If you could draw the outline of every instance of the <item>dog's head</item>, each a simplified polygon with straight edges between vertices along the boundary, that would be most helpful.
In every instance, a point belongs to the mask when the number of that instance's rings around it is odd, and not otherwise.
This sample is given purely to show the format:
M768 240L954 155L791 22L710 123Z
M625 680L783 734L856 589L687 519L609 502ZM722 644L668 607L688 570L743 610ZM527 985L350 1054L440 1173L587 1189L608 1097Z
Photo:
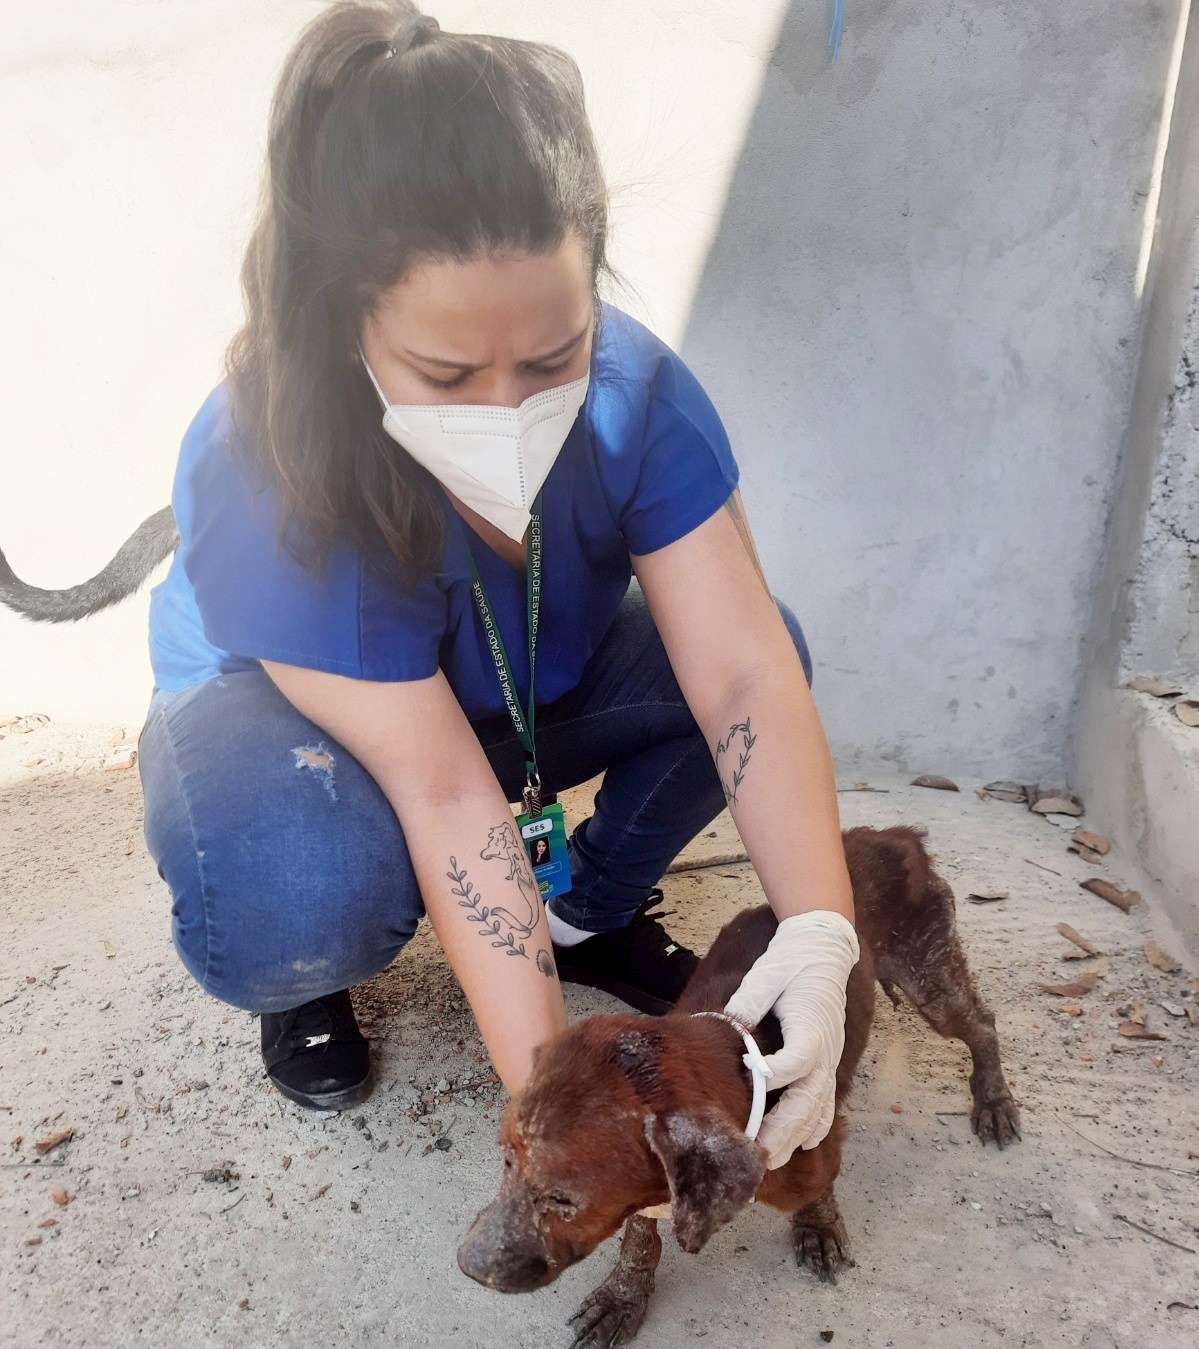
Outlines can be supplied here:
M499 1134L505 1165L499 1196L480 1213L457 1251L459 1264L465 1274L498 1291L521 1292L542 1288L616 1232L629 1215L669 1201L676 1237L684 1250L695 1252L753 1196L764 1175L766 1154L710 1102L710 1091L699 1090L707 1065L666 1048L677 1025L628 1016L593 1017L570 1028L539 1050L527 1085L506 1109Z

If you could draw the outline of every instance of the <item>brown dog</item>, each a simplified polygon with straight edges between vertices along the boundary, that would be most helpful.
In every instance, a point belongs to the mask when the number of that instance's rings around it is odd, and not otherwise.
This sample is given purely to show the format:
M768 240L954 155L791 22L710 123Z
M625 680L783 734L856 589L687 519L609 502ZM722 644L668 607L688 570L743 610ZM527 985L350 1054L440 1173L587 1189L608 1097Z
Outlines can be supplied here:
M767 906L743 911L722 929L673 1011L660 1020L634 1015L596 1016L571 1026L538 1052L530 1080L505 1111L500 1133L505 1168L499 1195L478 1217L458 1249L459 1265L467 1275L498 1291L523 1292L545 1286L627 1223L617 1264L577 1312L574 1349L623 1344L634 1336L644 1316L662 1247L655 1220L639 1211L669 1201L678 1244L694 1253L754 1197L790 1215L796 1259L830 1282L846 1258L846 1235L834 1194L845 1127L839 1115L824 1142L767 1171L764 1150L743 1134L752 1099L740 1033L726 1021L692 1013L722 1009L774 932L776 920ZM977 992L955 930L953 892L932 868L921 830L896 828L847 830L843 836L854 893L861 957L848 979L845 1047L837 1073L837 1101L846 1095L870 1032L876 978L896 1003L897 986L938 1033L963 1040L973 1054L971 1124L981 1140L1003 1145L1018 1137L1019 1114L1003 1075L992 1014ZM782 1047L778 1022L769 1016L754 1033L766 1053Z

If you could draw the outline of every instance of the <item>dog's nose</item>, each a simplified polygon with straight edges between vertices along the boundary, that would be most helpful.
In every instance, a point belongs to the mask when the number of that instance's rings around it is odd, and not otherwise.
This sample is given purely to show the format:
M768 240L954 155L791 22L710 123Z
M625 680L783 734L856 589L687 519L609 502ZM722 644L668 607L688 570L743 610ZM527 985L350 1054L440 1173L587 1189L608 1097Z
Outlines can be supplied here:
M525 1292L541 1287L549 1281L550 1269L547 1253L535 1234L500 1200L480 1213L458 1248L457 1259L463 1273L486 1287L503 1292Z
M496 1291L518 1293L532 1290L542 1286L549 1271L549 1264L543 1252L529 1248L510 1250L469 1234L458 1247L457 1257L459 1266L463 1273L477 1282Z

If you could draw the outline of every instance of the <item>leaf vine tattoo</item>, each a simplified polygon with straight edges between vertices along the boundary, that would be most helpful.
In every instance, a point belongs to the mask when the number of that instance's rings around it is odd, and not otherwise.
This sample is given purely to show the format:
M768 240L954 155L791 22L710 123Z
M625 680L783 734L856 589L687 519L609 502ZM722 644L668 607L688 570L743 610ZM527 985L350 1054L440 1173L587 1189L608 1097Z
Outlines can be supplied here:
M751 732L750 719L748 715L744 722L735 723L731 728L726 739L718 742L716 749L716 764L727 805L738 804L738 791L744 779L747 766L750 760L752 747L756 741L757 736ZM737 754L737 762L732 772L732 784L731 789L725 779L721 757L730 753ZM738 737L737 744L733 743Z
M457 858L452 856L450 860L452 870L446 874L452 882L451 891L458 899L458 906L468 910L467 921L479 924L479 933L492 937L491 946L504 950L507 955L529 958L522 942L518 944L512 931L505 932L498 915L504 915L504 910L493 910L481 903L481 895L469 880L465 869L459 869Z

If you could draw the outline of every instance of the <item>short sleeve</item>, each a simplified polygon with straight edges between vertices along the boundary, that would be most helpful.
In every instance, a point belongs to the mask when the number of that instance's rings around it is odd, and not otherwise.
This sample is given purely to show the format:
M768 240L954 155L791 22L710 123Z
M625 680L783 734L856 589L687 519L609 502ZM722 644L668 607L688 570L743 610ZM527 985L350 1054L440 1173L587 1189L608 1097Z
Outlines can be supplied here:
M679 358L670 352L659 364L647 406L642 457L636 486L619 523L632 555L644 555L664 547L682 537L714 514L738 486L739 472L723 424L701 385Z
M185 436L172 498L180 533L180 561L192 589L206 639L219 649L246 659L275 661L366 680L397 681L425 678L437 671L439 646L447 624L446 598L432 577L409 589L397 574L367 565L359 551L347 545L336 547L320 575L303 568L278 541L279 500L275 487L259 483L227 431L227 420L211 398Z

